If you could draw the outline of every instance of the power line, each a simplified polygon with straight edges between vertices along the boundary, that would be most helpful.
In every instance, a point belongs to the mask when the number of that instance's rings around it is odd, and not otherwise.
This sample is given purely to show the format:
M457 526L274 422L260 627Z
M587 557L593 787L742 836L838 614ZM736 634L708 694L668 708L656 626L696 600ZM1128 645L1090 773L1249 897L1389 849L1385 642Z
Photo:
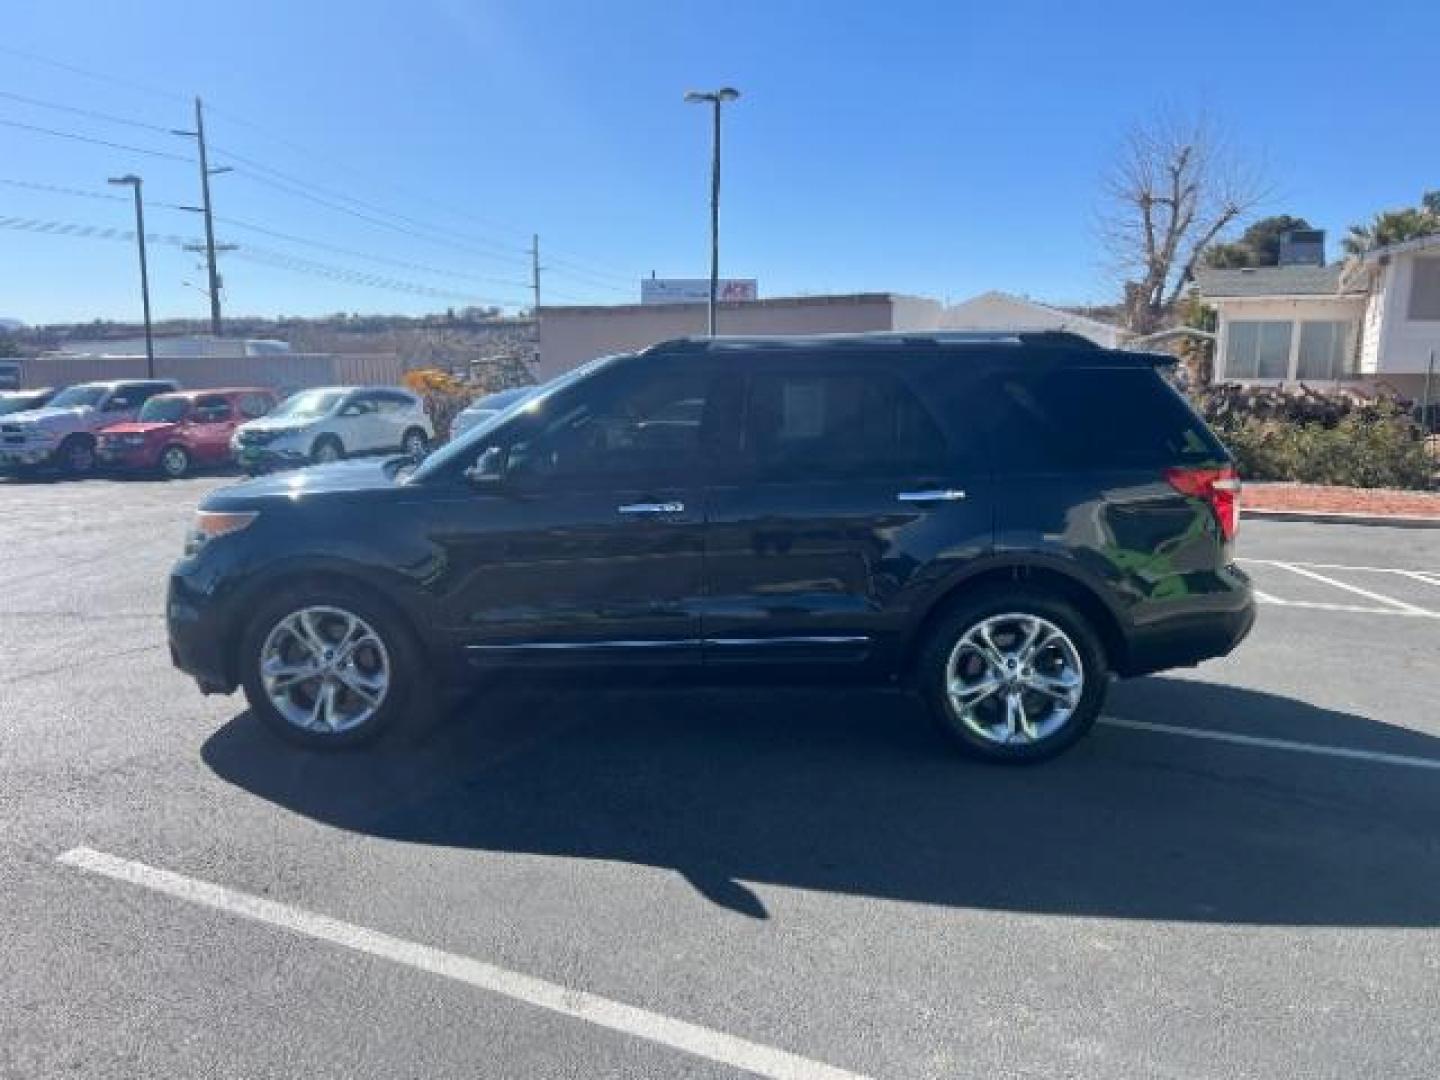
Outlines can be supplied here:
M395 267L460 280L467 280L521 289L531 288L528 283L515 280L475 275L409 261L389 258L274 229L228 216L216 215L215 220L231 226L297 244ZM97 200L128 202L126 197L51 184L0 177L0 184L24 189ZM146 206L189 212L193 209L177 204L147 199Z
M17 121L0 118L0 125L106 147L163 159L188 163L189 159L181 155L118 143Z
M151 131L167 135L171 134L171 129L158 125L88 109L47 101L8 91L0 90L0 97L37 107L44 108L112 123Z
M458 300L497 306L512 305L514 301L476 296L472 294L438 289L418 283L375 275L345 267L320 262L262 248L249 248L234 252L231 256L264 265L336 281L438 299ZM117 241L132 243L137 239L134 230L88 225L82 223L18 217L0 217L0 228L37 234ZM146 242L184 249L192 242L184 236L146 232Z
M143 84L49 58L7 45L0 44L0 52L20 57L33 62L46 65L96 80L106 82L151 95L174 100L188 101L187 96L170 91L163 90Z

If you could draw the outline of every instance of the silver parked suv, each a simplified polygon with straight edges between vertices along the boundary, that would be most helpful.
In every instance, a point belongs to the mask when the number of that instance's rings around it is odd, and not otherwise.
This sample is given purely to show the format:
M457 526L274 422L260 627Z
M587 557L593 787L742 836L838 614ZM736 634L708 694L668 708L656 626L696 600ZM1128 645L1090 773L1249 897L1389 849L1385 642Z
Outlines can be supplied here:
M173 380L126 380L79 384L63 390L42 407L6 415L0 422L0 468L9 472L55 465L72 475L87 474L94 469L96 461L96 434L101 428L136 419L141 408L152 396L177 390L179 385Z
M419 457L424 454L433 436L433 427L419 397L398 388L364 387L330 387L310 389L294 394L266 416L237 427L230 446L238 464L253 475L284 467L335 462L345 457L396 450Z

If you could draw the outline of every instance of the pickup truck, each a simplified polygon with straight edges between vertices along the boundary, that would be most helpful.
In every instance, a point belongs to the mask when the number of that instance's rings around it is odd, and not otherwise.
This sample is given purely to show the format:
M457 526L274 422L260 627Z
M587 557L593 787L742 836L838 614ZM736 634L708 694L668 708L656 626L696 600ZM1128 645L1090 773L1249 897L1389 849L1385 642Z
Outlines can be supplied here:
M94 470L96 462L96 434L104 427L136 418L143 404L155 395L178 390L178 384L172 380L124 380L73 385L60 392L44 407L7 415L0 419L0 470L16 472L56 465L69 475L84 475Z

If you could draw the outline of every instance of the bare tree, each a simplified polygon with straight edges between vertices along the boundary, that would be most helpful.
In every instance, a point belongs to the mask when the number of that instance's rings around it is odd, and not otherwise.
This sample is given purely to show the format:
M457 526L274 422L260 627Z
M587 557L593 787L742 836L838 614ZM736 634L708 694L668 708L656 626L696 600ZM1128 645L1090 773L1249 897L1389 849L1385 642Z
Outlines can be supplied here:
M1255 171L1241 166L1207 119L1165 114L1131 128L1104 183L1106 205L1101 217L1104 239L1124 277L1126 327L1140 334L1150 334L1165 324L1204 250L1263 200L1266 188Z

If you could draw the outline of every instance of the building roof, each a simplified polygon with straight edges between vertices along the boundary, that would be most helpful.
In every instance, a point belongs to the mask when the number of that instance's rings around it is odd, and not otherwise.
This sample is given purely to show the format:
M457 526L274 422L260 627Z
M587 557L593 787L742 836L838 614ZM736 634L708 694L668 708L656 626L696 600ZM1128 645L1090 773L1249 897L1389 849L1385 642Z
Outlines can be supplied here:
M1343 264L1338 263L1327 266L1302 265L1249 268L1199 268L1196 272L1196 284L1202 296L1208 298L1255 298L1289 296L1334 296L1353 290L1342 286Z
M826 294L807 296L773 297L746 301L719 301L717 306L722 310L781 308L838 304L862 304L885 303L901 300L920 299L903 294L880 292L881 293ZM703 300L693 302L654 304L542 305L542 314L603 312L613 314L643 311L653 313L659 311L705 310L707 302Z
M1055 323L1057 328L1084 333L1088 331L1097 334L1124 334L1123 329L1113 324L1021 296L997 290L991 290L945 308L942 318L946 326L963 326L967 313L980 312L998 305L1012 311L1033 313L1039 321L1036 325ZM1022 316L1011 319L1012 325L1020 326Z
M1365 252L1361 258L1362 262L1369 263L1383 260L1394 255L1424 250L1434 247L1440 247L1440 233L1433 233L1428 235L1387 245Z

